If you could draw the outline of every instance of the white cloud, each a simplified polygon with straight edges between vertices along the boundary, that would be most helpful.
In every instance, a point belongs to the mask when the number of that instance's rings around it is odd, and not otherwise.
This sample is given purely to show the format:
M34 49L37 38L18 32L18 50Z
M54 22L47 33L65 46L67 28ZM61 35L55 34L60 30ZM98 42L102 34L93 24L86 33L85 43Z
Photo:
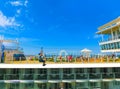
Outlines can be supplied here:
M16 17L8 17L3 14L1 10L0 12L0 27L9 27L16 26L20 26L20 24L16 23L15 18Z
M21 10L19 8L16 12L18 13L16 14L20 14L21 12Z
M20 1L12 1L9 3L13 6L22 6L24 4Z
M94 35L94 39L100 38L102 36L100 35Z
M42 40L35 38L30 38L22 37L17 39L20 41L24 42L28 42L31 41L29 42L40 41Z
M27 7L28 1L29 0L24 0L26 1L10 1L9 3L13 6L23 6Z
M24 5L25 6L27 7L28 1L29 0L25 0Z

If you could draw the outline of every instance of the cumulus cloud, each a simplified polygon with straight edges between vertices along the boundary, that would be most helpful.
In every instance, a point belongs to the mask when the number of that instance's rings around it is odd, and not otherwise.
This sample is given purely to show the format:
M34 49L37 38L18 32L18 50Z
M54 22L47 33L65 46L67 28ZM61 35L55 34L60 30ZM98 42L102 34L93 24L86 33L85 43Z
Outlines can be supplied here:
M8 1L7 4L9 4L14 7L16 11L15 16L18 17L21 15L25 15L26 18L28 15L28 0L23 0L25 1L21 0L16 0L14 1Z
M3 14L1 10L0 12L0 27L9 27L16 26L20 26L20 24L19 24L15 21L15 17L8 17Z
M100 38L102 36L100 35L94 35L94 39Z
M24 23L22 18L21 17L25 18L26 19L28 18L29 21L30 17L29 19L28 6L28 2L29 4L28 0L7 0L2 4L4 4L3 8L4 7L3 11L1 8L0 11L0 35L1 33L4 34L21 34L19 33L23 31L22 30L26 29L26 26L24 26ZM9 9L7 8L12 8L13 10L14 11L9 11L7 12L11 13L9 17L9 14L6 13L6 8Z
M12 1L9 3L13 6L22 6L24 4L20 1Z
M34 38L28 38L22 37L18 39L20 40L18 41L26 42L31 41L29 42L38 41L42 41L40 39Z
M15 12L18 14L22 13L21 12L21 10L19 9Z
M28 1L29 0L25 0L24 5L25 6L27 7Z
M9 3L13 6L23 6L27 7L28 1L29 0L24 0L26 1L10 1Z

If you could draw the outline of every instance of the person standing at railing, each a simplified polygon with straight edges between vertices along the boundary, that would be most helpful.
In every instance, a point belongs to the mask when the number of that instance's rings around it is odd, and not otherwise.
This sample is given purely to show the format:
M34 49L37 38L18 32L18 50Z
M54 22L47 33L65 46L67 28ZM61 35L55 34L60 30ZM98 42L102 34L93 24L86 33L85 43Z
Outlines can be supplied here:
M62 63L62 57L61 54L59 58L61 63Z
M47 65L45 64L46 60L45 62L45 58L43 54L44 53L39 53L39 62L43 62L43 66Z
M5 47L2 43L1 48L1 63L4 63L4 58L5 60L4 56L5 57L4 53L5 55L4 49L5 51Z
M55 64L57 60L57 59L56 55L54 55L53 57Z

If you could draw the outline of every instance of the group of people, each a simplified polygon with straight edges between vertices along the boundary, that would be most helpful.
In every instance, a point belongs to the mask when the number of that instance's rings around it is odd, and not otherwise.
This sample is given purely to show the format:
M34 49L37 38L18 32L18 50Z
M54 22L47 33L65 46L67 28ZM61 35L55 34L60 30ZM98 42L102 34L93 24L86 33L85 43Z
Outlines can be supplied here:
M43 66L47 65L46 64L46 59L44 53L43 55L43 51L40 51L39 56L39 62L43 62ZM66 58L68 62L72 61L73 58L72 55L68 55L70 56L66 56ZM57 60L57 57L55 55L53 58L54 62L58 61ZM62 56L59 56L60 63L61 62L62 62L63 59Z

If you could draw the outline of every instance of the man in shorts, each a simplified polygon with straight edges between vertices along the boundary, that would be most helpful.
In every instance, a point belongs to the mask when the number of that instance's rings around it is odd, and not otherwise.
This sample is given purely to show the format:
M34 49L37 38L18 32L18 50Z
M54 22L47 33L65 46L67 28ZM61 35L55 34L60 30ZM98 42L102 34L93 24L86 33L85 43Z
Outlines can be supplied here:
M43 54L44 53L39 53L39 62L43 62L43 66L47 65L45 63L44 57L45 58Z

